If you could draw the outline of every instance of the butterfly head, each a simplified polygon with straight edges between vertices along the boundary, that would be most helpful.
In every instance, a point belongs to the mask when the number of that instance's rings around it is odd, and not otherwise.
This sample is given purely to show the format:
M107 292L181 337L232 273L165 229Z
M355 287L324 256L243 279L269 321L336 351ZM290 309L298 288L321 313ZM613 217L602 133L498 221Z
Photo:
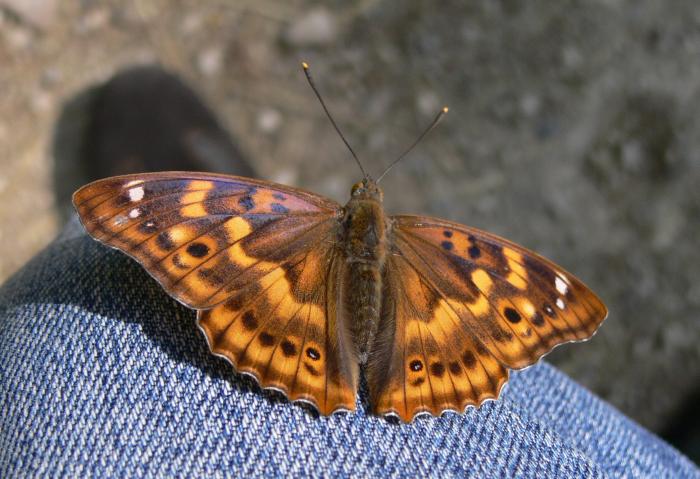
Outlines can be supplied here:
M351 193L351 197L354 199L371 199L379 202L383 202L383 192L381 189L373 179L366 177L362 180L352 186Z

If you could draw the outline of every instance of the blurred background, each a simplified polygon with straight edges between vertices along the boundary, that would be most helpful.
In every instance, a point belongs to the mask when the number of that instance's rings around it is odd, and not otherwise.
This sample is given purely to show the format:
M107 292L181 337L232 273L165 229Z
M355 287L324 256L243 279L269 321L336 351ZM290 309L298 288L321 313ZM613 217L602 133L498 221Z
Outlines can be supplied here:
M700 459L700 280L700 60L700 6L695 1L659 2L654 0L393 2L377 0L315 2L299 0L59 2L55 0L0 0L0 282L9 276L53 238L67 217L69 192L90 177L91 165L96 122L102 132L120 132L104 154L116 169L145 162L169 168L168 156L135 159L124 153L133 140L144 152L158 133L142 123L129 130L129 117L111 115L105 104L119 104L119 88L140 76L102 86L116 74L136 66L157 65L181 78L213 111L221 123L206 126L212 133L194 147L212 170L226 171L246 159L259 177L307 188L344 203L359 172L306 84L299 61L309 61L317 84L336 119L368 170L376 174L410 144L445 103L451 110L438 128L383 181L388 211L439 216L495 232L544 254L580 277L609 305L610 317L592 341L555 350L547 359L646 427L668 439L696 461ZM135 110L166 117L177 109L166 101L145 109L153 98L147 95Z

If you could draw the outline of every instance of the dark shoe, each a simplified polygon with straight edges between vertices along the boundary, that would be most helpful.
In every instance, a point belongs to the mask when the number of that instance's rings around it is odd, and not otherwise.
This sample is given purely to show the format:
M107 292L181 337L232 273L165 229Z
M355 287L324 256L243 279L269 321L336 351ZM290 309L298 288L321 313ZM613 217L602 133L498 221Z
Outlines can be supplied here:
M56 126L54 141L55 172L54 181L58 207L65 216L70 210L70 199L74 190L89 181L114 175L143 172L172 170L217 172L255 177L255 173L213 114L182 80L156 66L143 66L129 69L117 74L105 84L85 91L66 103Z

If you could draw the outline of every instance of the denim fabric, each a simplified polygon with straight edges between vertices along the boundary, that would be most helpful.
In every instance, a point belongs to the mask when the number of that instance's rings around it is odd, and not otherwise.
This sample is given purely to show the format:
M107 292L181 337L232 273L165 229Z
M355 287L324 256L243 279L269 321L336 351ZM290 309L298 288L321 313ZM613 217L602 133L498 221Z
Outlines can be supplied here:
M80 233L74 222L61 237L3 286L0 295L0 477L55 476L228 476L457 477L700 477L699 472L686 458L545 363L514 374L501 399L461 415L449 413L440 418L422 418L406 426L368 415L365 392L361 393L357 413L322 418L269 392L263 392L249 379L236 376L227 363L211 355L194 321L195 313L172 301L136 263Z

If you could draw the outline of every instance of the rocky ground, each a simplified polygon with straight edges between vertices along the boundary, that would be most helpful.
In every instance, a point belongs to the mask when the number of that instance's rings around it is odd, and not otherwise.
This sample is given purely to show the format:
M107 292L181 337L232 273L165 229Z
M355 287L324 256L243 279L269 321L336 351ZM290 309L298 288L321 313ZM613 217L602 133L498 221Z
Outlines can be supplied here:
M389 211L441 216L499 233L554 259L594 288L610 306L610 318L591 343L560 348L548 359L651 430L673 434L690 421L688 407L700 392L700 296L698 236L700 232L700 9L694 1L617 0L549 2L391 2L376 0L319 3L307 1L186 1L144 0L76 3L0 1L0 276L5 278L50 240L61 225L52 187L54 125L64 106L87 88L129 65L157 63L179 74L210 103L262 177L308 188L344 202L358 171L308 88L298 63L304 58L311 64L318 84L341 126L370 171L377 172L413 140L444 103L451 111L437 130L383 181ZM81 129L79 117L66 127Z

